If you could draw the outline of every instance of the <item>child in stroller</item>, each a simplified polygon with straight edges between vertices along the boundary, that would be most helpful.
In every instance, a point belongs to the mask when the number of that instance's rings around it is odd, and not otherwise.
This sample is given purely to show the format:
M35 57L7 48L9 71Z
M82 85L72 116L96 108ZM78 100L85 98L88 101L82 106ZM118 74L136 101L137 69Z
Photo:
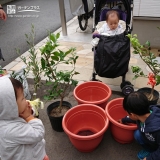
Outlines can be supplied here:
M107 12L106 17L106 23L105 23L98 29L94 31L93 36L95 36L97 34L109 36L116 35L120 34L124 32L124 28L122 26L119 22L120 18L119 13L115 10L111 10ZM99 40L100 39L96 37L96 38L93 39L91 43L94 47L95 46L98 44Z

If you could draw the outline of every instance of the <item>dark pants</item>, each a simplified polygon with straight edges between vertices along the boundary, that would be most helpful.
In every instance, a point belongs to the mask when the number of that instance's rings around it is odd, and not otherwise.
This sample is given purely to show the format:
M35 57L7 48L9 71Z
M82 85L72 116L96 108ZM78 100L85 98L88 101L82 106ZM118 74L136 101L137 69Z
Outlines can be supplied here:
M140 131L138 130L137 129L134 133L134 137L135 139L146 151L151 152L155 151L155 149L154 151L152 147L151 149L151 146L145 142L143 137L142 136Z

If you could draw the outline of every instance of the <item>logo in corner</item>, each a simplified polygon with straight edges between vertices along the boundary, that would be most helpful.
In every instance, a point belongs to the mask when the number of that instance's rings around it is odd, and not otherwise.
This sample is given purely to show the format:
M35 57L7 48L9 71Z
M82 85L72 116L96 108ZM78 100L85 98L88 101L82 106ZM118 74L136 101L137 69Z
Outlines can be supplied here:
M7 14L15 14L16 12L16 5L7 5Z

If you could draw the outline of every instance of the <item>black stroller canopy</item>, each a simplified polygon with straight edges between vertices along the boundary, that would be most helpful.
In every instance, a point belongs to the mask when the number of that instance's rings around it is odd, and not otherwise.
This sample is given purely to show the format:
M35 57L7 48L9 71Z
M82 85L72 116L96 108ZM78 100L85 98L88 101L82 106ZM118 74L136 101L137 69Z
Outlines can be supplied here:
M101 8L102 6L108 2L115 2L120 0L95 0L95 23L96 25L99 21L100 14ZM131 16L131 8L130 4L131 4L130 0L121 0L121 1L124 5L125 9L127 12L126 26L128 26L130 24Z

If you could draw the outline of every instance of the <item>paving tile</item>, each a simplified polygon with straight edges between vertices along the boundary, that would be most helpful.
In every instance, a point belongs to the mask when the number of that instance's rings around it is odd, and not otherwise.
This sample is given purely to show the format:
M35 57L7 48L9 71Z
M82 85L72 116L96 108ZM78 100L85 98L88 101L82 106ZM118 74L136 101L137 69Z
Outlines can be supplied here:
M4 69L8 70L8 71L20 62L16 61L12 61L12 62L5 66Z
M26 51L25 54L24 52L22 56L26 57L27 56L30 54L29 51Z
M85 49L92 49L92 45L90 44L84 44L83 47Z
M22 61L20 57L16 58L14 61L20 62L21 61Z
M20 70L24 65L25 67L24 61L23 63L22 61L18 63L11 68L9 69L13 71L17 71Z
M66 46L58 46L57 49L61 50L66 49Z
M93 61L93 60L89 58L83 57L79 57L77 60L76 64L77 65L75 66L80 68L86 66L90 64L92 67Z
M89 49L84 49L82 50L77 52L77 54L81 54L85 55L90 53L92 51Z
M131 56L130 61L129 63L132 64L137 64L137 60L138 62L137 58L132 58Z
M136 79L135 82L135 87L139 89L140 88L145 87L149 87L151 86L147 85L148 81L148 78L144 78L140 77ZM142 82L143 82L143 83L142 84Z
M155 91L156 89L159 93L160 91L160 85L156 86L155 87Z

